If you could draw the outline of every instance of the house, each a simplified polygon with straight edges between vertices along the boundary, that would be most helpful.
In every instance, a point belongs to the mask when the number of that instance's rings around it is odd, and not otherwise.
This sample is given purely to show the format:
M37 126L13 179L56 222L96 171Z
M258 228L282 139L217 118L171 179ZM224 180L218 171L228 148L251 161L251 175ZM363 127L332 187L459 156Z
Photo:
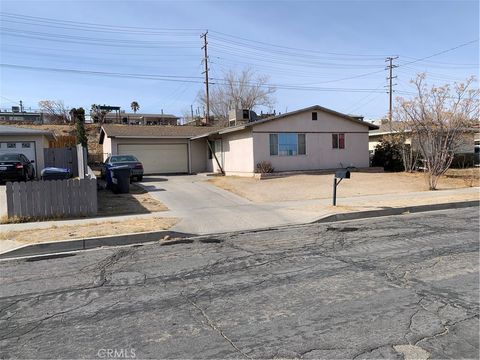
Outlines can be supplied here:
M178 121L180 118L176 116L168 114L157 114L135 113L129 113L122 112L118 113L108 113L105 118L105 123L116 123L134 125L178 125Z
M44 117L43 113L37 112L32 112L20 111L19 107L14 106L11 111L0 111L0 121L4 122L22 124L22 123L41 124L44 122Z
M223 172L227 175L252 176L258 163L268 161L276 171L299 171L325 169L334 169L348 166L369 167L368 138L368 130L378 129L375 125L365 122L360 118L349 116L317 105L255 121L243 118L243 111L233 112L238 118L228 120L233 126L224 127L200 126L167 126L159 127L104 125L101 131L100 140L105 154L134 154L144 163L145 173L167 173L176 172L191 173L208 171L213 172Z
M0 125L0 154L13 153L22 153L30 160L34 160L36 174L40 174L40 172L45 166L44 153L44 149L49 147L49 142L56 139L51 131L43 130L39 130L21 127L8 126Z
M388 120L383 119L372 123L378 125L378 128L370 131L369 134L369 151L372 156L376 147L385 136L399 134L405 134L405 144L412 144L412 140L410 135L411 131L403 122L393 121L391 125L389 124ZM476 150L476 145L480 143L480 127L478 123L468 128L463 129L463 134L460 141L457 145L455 151L455 155L468 155L473 154ZM418 148L418 143L414 144L414 148Z

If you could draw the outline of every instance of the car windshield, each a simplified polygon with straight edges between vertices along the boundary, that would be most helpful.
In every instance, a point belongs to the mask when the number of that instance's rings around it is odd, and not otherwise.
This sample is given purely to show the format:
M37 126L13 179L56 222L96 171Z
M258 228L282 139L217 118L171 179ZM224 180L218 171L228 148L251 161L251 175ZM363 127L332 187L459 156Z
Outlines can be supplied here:
M0 155L0 161L20 161L20 155L18 154L4 154Z
M135 157L131 155L123 155L121 156L112 156L110 160L111 163L124 162L134 162L139 160Z

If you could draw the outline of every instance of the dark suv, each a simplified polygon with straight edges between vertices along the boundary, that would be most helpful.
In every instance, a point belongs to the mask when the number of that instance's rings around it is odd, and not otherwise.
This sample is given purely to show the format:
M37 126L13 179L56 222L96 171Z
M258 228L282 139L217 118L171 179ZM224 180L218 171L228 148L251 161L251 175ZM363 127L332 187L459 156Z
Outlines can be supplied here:
M10 153L8 154L0 154L0 182L3 182L7 180L14 181L24 181L33 180L35 177L34 161L32 159L31 161L23 154Z

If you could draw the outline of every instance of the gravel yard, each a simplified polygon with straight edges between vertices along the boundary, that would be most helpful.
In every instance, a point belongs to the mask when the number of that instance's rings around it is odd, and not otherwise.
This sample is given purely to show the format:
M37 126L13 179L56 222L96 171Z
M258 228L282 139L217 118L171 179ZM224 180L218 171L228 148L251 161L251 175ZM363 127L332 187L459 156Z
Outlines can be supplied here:
M259 180L251 178L237 177L219 177L209 180L212 184L255 202L271 202L330 198L332 194L333 175L311 175L303 174L271 179ZM344 179L338 188L338 197L353 197L357 196L391 194L424 191L428 189L424 173L370 173L352 172L350 179ZM438 190L462 188L472 185L479 186L478 176L480 169L472 169L476 175L476 181L470 182L459 176L459 171L455 171L455 177L443 177L439 183Z

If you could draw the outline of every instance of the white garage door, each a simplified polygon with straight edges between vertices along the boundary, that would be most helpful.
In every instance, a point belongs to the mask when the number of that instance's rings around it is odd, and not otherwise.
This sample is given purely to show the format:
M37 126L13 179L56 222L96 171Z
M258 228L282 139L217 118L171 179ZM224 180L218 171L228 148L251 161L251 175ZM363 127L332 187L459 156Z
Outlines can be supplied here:
M34 160L36 166L36 163L35 142L31 141L19 142L0 142L0 154L13 153L19 153L23 154L30 160Z
M118 154L123 155L130 154L136 156L143 164L145 174L166 173L188 173L188 151L187 144L144 144L140 145L128 144L118 144Z

